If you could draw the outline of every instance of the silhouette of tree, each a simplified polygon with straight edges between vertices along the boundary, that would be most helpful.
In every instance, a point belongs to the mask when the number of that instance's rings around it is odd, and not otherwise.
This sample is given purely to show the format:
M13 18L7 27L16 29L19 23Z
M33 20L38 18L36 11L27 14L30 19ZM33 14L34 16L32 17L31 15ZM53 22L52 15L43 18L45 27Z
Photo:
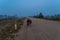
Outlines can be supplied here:
M43 14L40 12L40 15L39 13L38 18L44 18Z
M44 18L44 16L41 12L37 15L33 16L35 18Z

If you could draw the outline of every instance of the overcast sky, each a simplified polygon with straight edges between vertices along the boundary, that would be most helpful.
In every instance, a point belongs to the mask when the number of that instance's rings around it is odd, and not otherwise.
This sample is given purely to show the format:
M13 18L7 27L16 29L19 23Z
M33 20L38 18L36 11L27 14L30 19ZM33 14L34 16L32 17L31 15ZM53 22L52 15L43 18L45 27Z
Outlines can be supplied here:
M0 0L0 14L5 15L5 14L8 15L12 15L25 16L35 15L39 13L40 12L41 12L45 15L49 15L60 14L60 0Z

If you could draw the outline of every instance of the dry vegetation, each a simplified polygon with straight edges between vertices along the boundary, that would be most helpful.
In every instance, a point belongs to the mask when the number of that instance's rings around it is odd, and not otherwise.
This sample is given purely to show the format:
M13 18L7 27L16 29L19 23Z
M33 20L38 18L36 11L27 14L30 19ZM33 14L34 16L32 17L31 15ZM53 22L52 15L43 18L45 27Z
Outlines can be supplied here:
M21 18L23 19L11 20L6 20L0 21L0 40L14 40L15 35L13 34L17 32L18 32L18 31L21 27L22 24L23 26L24 20L26 18ZM17 31L15 29L14 24L16 23L18 27Z

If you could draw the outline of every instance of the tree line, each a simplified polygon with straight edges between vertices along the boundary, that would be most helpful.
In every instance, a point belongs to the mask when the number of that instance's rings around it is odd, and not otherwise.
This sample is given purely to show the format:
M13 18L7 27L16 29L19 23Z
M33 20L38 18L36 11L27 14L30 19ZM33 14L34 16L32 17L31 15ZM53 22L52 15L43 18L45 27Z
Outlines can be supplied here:
M32 16L35 18L45 19L49 20L60 21L60 14L56 14L52 16L53 15L49 16L44 16L42 12L41 11L38 15Z

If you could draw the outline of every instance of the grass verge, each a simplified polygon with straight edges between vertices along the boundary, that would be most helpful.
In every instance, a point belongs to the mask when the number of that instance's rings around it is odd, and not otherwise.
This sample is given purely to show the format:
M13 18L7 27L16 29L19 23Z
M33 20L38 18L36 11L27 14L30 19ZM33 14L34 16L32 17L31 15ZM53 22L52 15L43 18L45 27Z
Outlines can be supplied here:
M15 35L14 34L18 32L18 31L21 27L21 25L23 25L25 19L20 19L10 22L7 22L7 24L1 27L3 28L0 28L0 40L16 40L14 39ZM17 21L16 22L18 28L16 32L14 25L15 23L13 22ZM3 22L2 25L4 24Z

